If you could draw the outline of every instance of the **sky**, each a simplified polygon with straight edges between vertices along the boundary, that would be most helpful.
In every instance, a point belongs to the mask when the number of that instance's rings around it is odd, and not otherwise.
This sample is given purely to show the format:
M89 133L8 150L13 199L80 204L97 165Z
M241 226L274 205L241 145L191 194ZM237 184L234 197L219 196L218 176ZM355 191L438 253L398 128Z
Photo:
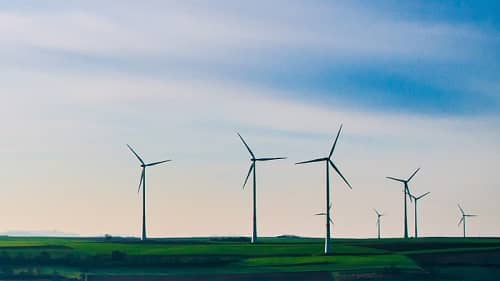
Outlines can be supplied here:
M249 155L235 133L240 132L258 157L285 156L289 159L259 164L257 168L258 226L260 236L288 234L319 237L324 235L324 220L312 215L325 210L325 172L323 164L293 165L297 162L327 155L341 123L345 126L332 159L354 187L349 191L337 175L332 177L333 237L373 237L377 234L374 208L386 214L382 221L382 236L401 237L403 229L402 185L384 178L388 176L406 178L418 167L422 168L409 185L413 194L432 192L419 202L419 236L460 236L458 202L467 212L480 215L467 221L469 236L500 236L500 182L497 169L500 165L500 4L493 1L268 1L89 1L0 1L0 131L0 177L2 181L0 232L68 233L89 236L109 234L140 236L142 198L137 192L140 174L139 163L125 146L130 143L147 163L170 158L174 161L148 169L147 201L148 235L154 237L251 235L251 188L241 188L250 164ZM410 232L413 236L413 204L409 205Z

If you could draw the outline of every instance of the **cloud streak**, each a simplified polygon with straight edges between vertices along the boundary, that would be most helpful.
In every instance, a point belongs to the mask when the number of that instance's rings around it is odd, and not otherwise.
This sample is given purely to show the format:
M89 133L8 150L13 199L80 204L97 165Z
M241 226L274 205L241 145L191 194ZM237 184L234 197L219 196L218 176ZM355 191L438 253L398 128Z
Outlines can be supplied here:
M163 56L190 59L220 59L232 54L253 53L275 53L280 50L306 52L339 57L350 56L419 59L443 59L474 54L474 45L491 40L491 36L472 26L443 23L429 23L382 17L361 7L343 3L332 5L318 5L293 2L288 5L255 3L252 10L246 5L217 5L213 7L176 2L163 4L161 8L134 4L122 5L119 17L113 6L108 4L93 6L82 11L69 8L56 11L20 11L2 12L0 15L2 42L58 50L69 52L113 56ZM255 8L266 6L265 12L261 13Z
M153 171L151 178L150 219L152 235L178 235L246 234L250 220L250 196L239 189L247 167L246 154L234 132L243 132L257 152L288 155L293 160L308 159L327 151L340 122L346 126L335 158L356 189L349 194L334 180L335 236L366 236L372 224L371 208L383 206L383 211L395 215L387 218L387 234L394 236L400 233L400 195L383 177L389 175L404 176L419 165L424 169L413 185L417 193L431 191L435 201L422 211L424 218L423 235L454 235L456 201L464 202L472 210L494 210L478 221L478 234L498 234L496 203L488 198L498 198L496 171L499 157L496 148L500 124L497 112L480 112L475 115L431 115L423 111L393 110L364 103L348 95L354 88L362 99L370 99L371 83L358 87L361 82L353 69L366 73L382 72L391 78L376 89L388 93L380 103L389 103L394 96L398 77L443 89L476 93L496 99L495 68L488 68L475 80L458 66L481 68L498 42L498 33L465 23L433 22L389 16L372 7L366 7L347 2L332 5L326 2L260 2L244 6L231 2L207 3L193 2L128 2L117 7L108 3L90 1L45 8L8 7L0 13L0 45L2 96L5 102L0 104L1 154L0 174L12 199L0 206L0 212L10 214L2 229L46 229L50 227L84 235L111 233L136 234L140 220L140 203L135 192L137 181L136 163L123 144L130 143L149 159L173 158L172 165ZM300 168L285 162L263 167L260 198L263 234L268 235L291 233L321 236L323 225L310 217L323 203L323 173L315 166ZM339 83L334 78L343 75L349 83L342 89L327 86L313 87L316 80L304 79L323 75L332 84ZM430 105L444 103L430 93L420 94ZM71 208L72 218L60 212ZM203 223L199 223L200 212L206 216ZM289 81L293 87L279 87ZM486 51L477 55L477 47Z

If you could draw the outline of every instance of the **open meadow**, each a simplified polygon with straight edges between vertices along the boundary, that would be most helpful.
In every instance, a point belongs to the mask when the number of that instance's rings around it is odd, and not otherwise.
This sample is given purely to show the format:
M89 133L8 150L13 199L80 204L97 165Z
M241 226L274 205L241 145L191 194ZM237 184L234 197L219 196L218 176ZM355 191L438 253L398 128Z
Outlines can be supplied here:
M451 238L393 239L333 239L332 255L323 256L323 239L286 237L282 238L263 238L258 244L252 245L244 238L187 238L153 239L144 243L136 239L114 238L25 238L1 237L0 242L0 273L2 278L45 279L114 280L382 280L480 280L497 280L500 275L500 238Z

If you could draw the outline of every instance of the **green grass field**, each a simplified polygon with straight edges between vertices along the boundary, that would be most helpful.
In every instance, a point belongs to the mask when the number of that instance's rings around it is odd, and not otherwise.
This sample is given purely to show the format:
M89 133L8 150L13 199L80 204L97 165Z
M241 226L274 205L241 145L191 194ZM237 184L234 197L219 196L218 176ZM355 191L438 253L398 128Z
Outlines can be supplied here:
M113 275L136 276L152 275L159 276L205 276L237 274L241 276L264 273L305 272L328 272L332 280L350 280L359 276L371 276L372 280L387 280L403 278L407 280L489 280L490 276L500 277L500 239L492 238L424 238L416 240L390 239L333 239L333 255L323 256L323 240L310 238L264 238L256 245L236 239L225 239L195 238L155 239L145 243L134 239L113 238L109 240L94 238L28 238L0 237L0 277L5 278L61 277L75 279L90 279L99 280L99 276Z

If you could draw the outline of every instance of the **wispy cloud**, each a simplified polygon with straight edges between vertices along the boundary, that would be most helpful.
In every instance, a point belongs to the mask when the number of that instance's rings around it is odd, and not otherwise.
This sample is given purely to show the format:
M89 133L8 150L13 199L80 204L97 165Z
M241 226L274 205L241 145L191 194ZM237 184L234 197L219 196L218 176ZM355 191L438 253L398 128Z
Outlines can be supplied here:
M382 178L389 174L404 175L421 164L424 171L414 184L417 191L431 191L437 203L428 209L443 215L429 218L428 233L454 233L454 223L441 225L454 215L456 201L467 199L471 209L494 209L495 202L484 198L498 198L496 171L499 159L496 147L500 123L492 101L487 112L474 99L498 101L497 70L493 65L497 58L498 30L473 23L399 16L368 5L359 5L353 1L339 3L294 1L244 4L232 2L127 2L117 3L85 1L46 7L10 4L0 12L0 45L2 96L4 102L0 104L0 151L4 160L0 170L12 199L1 207L3 214L21 206L23 212L12 214L3 226L12 229L45 229L49 226L83 234L134 233L139 219L135 165L123 144L130 142L149 158L173 157L172 166L157 171L152 175L151 222L153 235L245 234L247 229L247 193L241 193L240 184L246 168L245 153L235 135L235 130L244 133L258 152L287 154L293 161L326 152L340 123L346 124L341 146L335 157L357 188L349 195L335 185L336 234L350 236L369 232L371 203L367 198L376 198L390 214L399 214L399 194ZM262 169L262 228L265 234L297 233L319 236L322 226L309 217L318 210L323 194L323 175L313 167L296 170L292 163L285 162ZM486 233L498 232L497 214L493 212L481 229ZM199 220L199 213L186 211L192 205L199 206L207 217L207 224L184 223ZM399 234L399 219L388 220L388 233ZM451 105L455 110L446 114L431 114ZM71 208L74 218L61 214L60 208ZM473 104L475 114L463 114L463 108ZM346 220L346 212L355 214L356 224ZM473 196L466 192L472 186L478 190ZM282 193L297 194L284 201Z
M474 55L474 46L491 40L491 36L476 28L465 24L425 22L383 17L363 7L344 3L331 5L314 3L291 2L286 4L278 2L268 4L259 2L248 5L196 5L192 3L164 3L161 8L129 3L119 8L117 14L115 5L100 4L75 11L71 6L55 11L37 10L1 12L0 19L3 27L1 31L3 42L53 49L69 52L115 56L170 56L174 58L197 59L214 57L218 60L225 57L225 61L246 59L236 55L250 52L254 55L274 53L278 51L319 53L323 56L344 57L383 57L387 59L442 59Z
M483 28L475 23L440 20L429 21L382 12L376 7L349 2L330 3L322 2L257 2L250 4L224 2L210 3L172 1L145 5L132 2L120 6L92 1L86 4L64 5L53 9L13 7L0 12L0 53L4 58L4 67L42 71L107 72L127 72L150 77L196 77L200 79L237 80L244 83L266 84L290 91L311 89L316 93L314 97L321 102L325 96L331 96L347 104L351 101L371 107L381 106L381 110L392 110L399 107L405 110L427 113L442 111L450 113L476 112L490 102L493 97L480 88L476 89L463 77L470 77L480 68L484 76L495 77L499 70L487 66L491 60L499 60L496 51L500 43L498 29ZM396 102L391 96L400 100L409 99L411 103ZM372 76L367 81L363 75Z

